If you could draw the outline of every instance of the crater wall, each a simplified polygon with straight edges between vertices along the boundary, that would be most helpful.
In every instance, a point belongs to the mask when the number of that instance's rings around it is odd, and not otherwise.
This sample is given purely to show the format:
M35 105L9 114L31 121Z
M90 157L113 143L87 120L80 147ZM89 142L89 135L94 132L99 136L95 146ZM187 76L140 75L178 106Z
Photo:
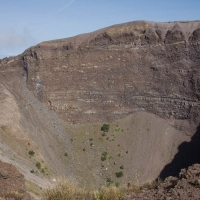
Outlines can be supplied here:
M80 123L103 121L111 121L122 118L141 110L156 114L164 118L173 118L178 120L176 126L180 128L179 120L191 122L195 129L199 121L199 104L200 92L199 88L200 42L200 22L179 22L159 23L143 21L137 21L105 28L92 33L80 35L76 37L46 42L44 42L28 49L22 55L23 64L27 72L27 86L34 93L37 98L48 106L53 110L67 122L75 124Z

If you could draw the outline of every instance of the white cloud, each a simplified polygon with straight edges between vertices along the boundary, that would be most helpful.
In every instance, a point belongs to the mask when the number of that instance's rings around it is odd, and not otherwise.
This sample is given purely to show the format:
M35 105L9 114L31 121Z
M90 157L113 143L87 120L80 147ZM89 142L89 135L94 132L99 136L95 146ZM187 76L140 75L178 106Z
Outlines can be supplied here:
M30 44L35 43L35 41L33 37L31 35L28 29L26 28L24 28L23 32L20 34L13 30L9 30L3 33L0 33L0 47L3 48L19 47L26 46Z
M6 31L2 32L0 32L0 58L7 56L17 55L18 54L22 53L25 49L30 47L31 46L36 44L36 42L35 40L30 33L30 31L25 27L21 33L19 33L15 30L14 29L10 29Z

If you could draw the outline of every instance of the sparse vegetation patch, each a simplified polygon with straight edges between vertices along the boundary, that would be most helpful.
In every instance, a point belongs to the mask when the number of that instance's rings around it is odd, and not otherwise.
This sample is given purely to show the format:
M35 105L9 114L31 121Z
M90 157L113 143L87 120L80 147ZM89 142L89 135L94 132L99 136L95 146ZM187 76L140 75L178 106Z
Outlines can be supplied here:
M105 161L107 158L108 153L107 152L103 152L102 154L101 161Z
M142 188L131 183L129 187L120 187L120 182L115 182L115 186L109 186L114 183L113 182L109 177L106 182L107 182L108 187L103 187L95 191L88 191L82 188L78 188L76 185L71 182L67 181L59 183L52 189L48 189L44 191L44 195L46 200L119 200L125 195L130 194L133 192L141 192Z

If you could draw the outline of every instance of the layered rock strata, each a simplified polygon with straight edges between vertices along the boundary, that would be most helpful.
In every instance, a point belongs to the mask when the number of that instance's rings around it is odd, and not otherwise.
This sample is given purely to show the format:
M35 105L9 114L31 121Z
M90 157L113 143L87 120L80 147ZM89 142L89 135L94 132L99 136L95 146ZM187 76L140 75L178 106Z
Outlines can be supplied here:
M126 116L140 110L147 111L163 117L181 120L188 120L197 124L199 119L199 101L200 95L199 91L200 39L200 22L182 22L158 23L143 21L138 21L109 27L92 33L81 35L71 38L40 43L36 46L28 49L21 56L22 64L26 70L27 74L27 86L35 95L39 100L43 102L53 110L67 122L72 123L80 123L100 121L112 121Z

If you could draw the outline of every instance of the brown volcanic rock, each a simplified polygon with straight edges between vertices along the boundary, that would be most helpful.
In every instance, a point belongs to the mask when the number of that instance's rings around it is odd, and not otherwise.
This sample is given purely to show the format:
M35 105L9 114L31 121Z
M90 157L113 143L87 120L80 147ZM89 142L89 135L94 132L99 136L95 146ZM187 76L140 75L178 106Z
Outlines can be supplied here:
M95 32L70 38L42 43L25 51L22 55L24 66L27 71L27 83L28 87L37 97L41 101L47 105L66 121L70 123L80 123L100 121L112 121L126 116L133 113L137 110L144 110L153 113L162 117L172 117L178 120L188 120L196 125L199 119L199 84L200 80L198 75L200 62L199 35L200 22L182 22L160 23L142 21L138 21L109 27Z
M142 36L140 37L141 43L141 45L156 44L160 41L157 40L159 39L157 34L158 33L150 29L148 29L144 31Z
M170 44L178 42L185 41L185 39L184 35L181 31L175 30L169 30L166 35L165 42L166 44Z
M14 199L31 200L32 198L26 193L25 188L25 181L24 177L14 166L10 164L4 163L0 161L0 196L5 199Z
M189 39L192 43L193 41L196 42L200 40L200 29L198 29L194 31L192 35Z
M200 190L199 186L200 182L200 164L194 164L194 165L190 167L186 170L186 169L181 170L181 171L178 178L170 176L171 177L166 178L164 182L159 185L157 189L146 190L139 194L133 194L128 197L125 197L121 199L123 200L130 200L139 199L144 200L142 199L161 200L175 199L178 200L178 199L185 200L196 200L200 199Z

